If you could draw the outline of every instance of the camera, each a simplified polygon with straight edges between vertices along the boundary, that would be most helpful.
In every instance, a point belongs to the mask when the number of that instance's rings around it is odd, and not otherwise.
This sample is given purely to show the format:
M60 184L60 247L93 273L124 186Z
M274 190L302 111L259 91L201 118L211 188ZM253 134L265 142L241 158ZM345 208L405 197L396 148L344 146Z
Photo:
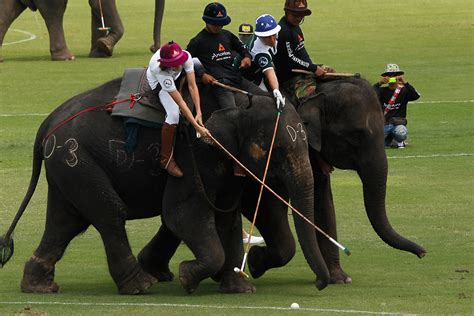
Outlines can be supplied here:
M395 77L391 77L388 79L388 83L396 83L397 82L397 78Z

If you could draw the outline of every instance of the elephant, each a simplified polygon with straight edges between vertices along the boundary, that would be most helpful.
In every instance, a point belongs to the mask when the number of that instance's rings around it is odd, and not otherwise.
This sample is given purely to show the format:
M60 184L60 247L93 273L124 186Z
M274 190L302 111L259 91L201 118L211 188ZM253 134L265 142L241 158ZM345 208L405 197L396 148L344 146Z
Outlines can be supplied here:
M314 213L315 224L337 241L336 219L331 188L330 173L327 166L333 166L337 168L355 170L360 178L363 186L364 203L367 215L374 230L383 241L393 248L410 252L421 258L425 256L426 250L421 246L399 235L390 224L386 214L385 200L388 166L384 145L383 118L378 99L370 83L361 78L341 78L320 83L317 88L317 94L301 103L297 110L306 128L309 145L309 152L314 178L315 215ZM257 226L267 243L267 247L253 247L249 253L249 269L254 279L262 276L268 269L281 266L288 262L294 254L294 244L289 244L290 238L281 238L275 244L271 225L266 224L270 217L275 218L268 210L274 211L272 206L265 207L263 203ZM330 274L330 283L352 283L352 278L340 267L339 248L316 231L319 246ZM248 207L243 209L243 214L249 218L253 218L253 210Z
M134 294L143 292L159 279L169 276L168 261L157 256L160 252L174 252L182 239L197 259L183 262L179 265L180 282L188 293L194 292L203 278L212 277L220 281L219 291L229 293L254 292L256 288L234 272L234 267L239 266L243 256L240 214L237 210L244 179L234 176L232 162L216 145L197 138L193 127L181 127L175 142L175 158L185 174L182 178L171 177L157 167L159 156L159 130L142 127L137 148L128 154L124 151L125 135L121 118L109 116L106 103L118 94L121 79L117 79L68 100L51 113L40 126L34 145L32 176L28 190L12 225L0 243L0 252L6 253L13 242L9 237L34 192L44 160L48 189L48 198L45 230L40 244L25 265L21 287L22 291L47 293L59 291L59 285L54 282L55 265L61 258L69 242L92 224L99 232L104 243L110 273L120 294ZM218 141L260 178L263 174L273 129L277 115L273 98L266 95L255 95L250 99L243 96L238 103L242 107L216 111L206 122L206 126ZM288 104L279 116L279 126L266 182L283 196L291 199L292 203L309 221L314 222L313 179L306 138L302 136L295 138L287 131L304 127L294 107ZM329 273L324 262L312 227L296 216L295 224L301 247L312 271L317 275L316 286L321 290L329 284ZM130 249L124 225L126 220L153 217L161 214L163 226L139 254L137 260ZM169 243L155 243L163 237L168 236Z
M0 0L0 47L1 49L5 35L13 21L27 8L29 8L34 11L38 10L45 21L50 38L50 52L52 60L73 60L75 57L72 52L68 49L65 38L63 26L63 18L67 4L67 0ZM108 57L112 56L115 44L120 40L124 32L124 28L114 0L89 0L89 4L91 8L91 47L89 57ZM161 28L164 9L165 0L155 0L155 13L154 18L153 41L150 50L155 51L160 45ZM107 27L110 27L110 31L100 30L102 26L100 4ZM0 54L0 56L0 62L4 60Z
M426 249L401 236L392 228L386 215L385 200L388 165L384 145L384 136L383 131L384 119L375 93L371 85L366 80L358 78L341 78L320 83L316 95L299 104L297 111L305 126L298 126L294 129L290 129L292 137L306 136L309 144L309 154L314 180L314 216L315 224L337 241L336 220L328 166L357 171L362 182L366 212L373 228L380 238L391 247L410 252L421 258L425 256ZM295 255L295 243L288 223L287 208L268 192L264 192L255 224L265 240L265 246L252 246L248 254L248 263L249 271L253 278L259 278L268 270L286 265ZM319 247L329 271L331 284L351 283L352 279L341 267L338 247L320 233L315 231ZM247 183L241 206L242 214L252 222L254 215L258 183ZM161 239L155 241L155 255L160 258L160 267L167 272L167 263L174 253L174 249L158 247L174 237L164 234L165 228L163 224ZM173 275L168 273L165 278L159 280L166 281L172 279ZM286 99L292 99L288 94Z

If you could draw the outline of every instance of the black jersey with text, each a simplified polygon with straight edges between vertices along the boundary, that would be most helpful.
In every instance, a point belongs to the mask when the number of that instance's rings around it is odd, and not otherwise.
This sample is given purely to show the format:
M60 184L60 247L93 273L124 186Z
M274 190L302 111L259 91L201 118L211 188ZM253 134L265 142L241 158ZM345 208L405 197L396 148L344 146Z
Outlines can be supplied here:
M277 72L278 80L282 83L290 79L298 74L292 72L292 69L301 69L313 72L317 69L317 65L313 63L306 50L304 44L304 37L301 28L298 26L291 25L286 19L286 17L283 17L279 22L281 29L278 35L277 53L273 61Z
M186 49L193 57L197 57L205 68L207 73L211 75L218 80L224 78L236 84L240 84L241 80L241 74L233 68L233 64L235 53L243 57L247 55L248 56L244 45L237 37L227 30L222 30L216 34L208 32L206 29L204 29L194 37L189 43Z

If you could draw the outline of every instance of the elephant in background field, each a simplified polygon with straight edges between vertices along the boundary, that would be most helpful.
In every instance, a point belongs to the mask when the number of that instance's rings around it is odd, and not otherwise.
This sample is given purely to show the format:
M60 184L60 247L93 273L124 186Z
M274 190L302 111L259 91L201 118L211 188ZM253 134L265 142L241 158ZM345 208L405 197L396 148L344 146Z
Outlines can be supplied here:
M0 47L1 49L5 35L13 21L27 8L29 8L34 11L38 10L43 18L46 24L50 38L50 51L52 60L71 60L75 58L68 48L66 42L63 26L63 18L67 4L67 0L0 0ZM91 42L90 57L108 57L112 56L115 44L120 40L124 32L124 28L117 9L115 0L101 0L102 9L106 26L111 28L109 32L98 30L102 26L100 10L99 0L89 0L89 4L91 8ZM164 9L165 0L155 0L155 11L153 37L154 41L149 50L155 51L160 45L160 41L161 27ZM4 60L0 54L0 61Z
M154 239L139 253L139 264L129 247L124 221L160 215L169 235L176 236L172 242L159 244L158 248L176 249L182 239L191 250L197 259L181 262L179 270L181 283L188 293L195 291L201 280L210 276L220 280L220 291L230 293L253 292L256 288L232 270L241 263L243 254L240 213L235 202L239 202L243 179L234 176L232 162L219 148L195 137L195 132L191 127L188 137L178 132L174 152L175 158L185 175L181 178L168 177L161 169L156 170L159 156L159 130L141 127L136 151L127 154L124 150L125 136L122 119L110 116L104 109L87 112L90 108L112 101L120 88L120 78L70 99L48 116L38 131L34 147L33 170L29 188L18 214L21 215L33 193L44 161L48 186L48 198L45 230L40 244L26 264L21 287L24 292L56 293L60 288L54 281L55 267L72 239L92 225L98 230L104 242L110 272L121 294L134 294L142 292L160 278L159 272L167 272L155 250ZM205 124L214 137L243 162L256 176L262 177L277 115L273 98L265 95L254 95L251 100L244 96L238 103L241 107L214 112ZM295 137L287 129L302 129L302 123L295 109L289 103L279 117L279 127L272 157L274 163L268 172L267 183L292 202L309 221L314 221L313 179L308 152L308 144L305 137ZM306 260L317 277L316 286L321 290L329 283L329 273L324 262L312 227L298 217L295 221L295 226ZM9 243L6 237L0 244L0 249ZM229 210L217 212L217 208Z

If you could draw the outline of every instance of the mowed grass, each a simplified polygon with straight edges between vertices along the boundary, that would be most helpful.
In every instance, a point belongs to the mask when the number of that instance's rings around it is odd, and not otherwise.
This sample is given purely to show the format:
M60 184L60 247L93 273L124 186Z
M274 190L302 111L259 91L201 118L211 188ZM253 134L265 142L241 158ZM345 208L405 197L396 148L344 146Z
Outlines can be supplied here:
M400 234L424 246L429 253L421 260L410 254L391 249L375 235L365 215L359 178L353 171L335 170L333 177L333 189L338 218L339 240L353 251L351 258L341 255L342 265L355 281L350 285L333 285L320 292L314 287L314 278L300 250L286 267L268 272L260 279L251 280L258 288L254 295L225 295L217 293L218 284L206 279L192 296L185 294L178 281L157 284L142 296L119 296L109 274L100 235L92 228L74 240L56 267L56 281L61 285L61 293L56 295L35 295L21 293L19 287L25 263L40 241L44 225L47 190L44 174L30 203L15 232L15 255L0 272L0 314L45 313L52 315L164 314L169 315L287 314L296 312L277 308L288 308L292 302L298 302L304 314L370 313L473 314L473 241L474 136L473 79L472 3L467 0L445 1L414 1L402 0L397 2L328 0L309 3L313 13L303 24L306 46L316 62L329 64L344 72L359 72L373 83L387 64L395 61L406 73L406 77L422 94L420 102L409 105L409 146L404 150L387 150L389 165L387 211L391 223ZM0 234L7 230L26 191L31 171L32 144L38 127L47 113L72 96L121 75L124 68L146 66L150 57L148 48L151 43L153 5L151 1L122 0L118 4L126 30L111 59L87 59L90 40L90 19L87 1L70 1L64 21L68 45L78 58L72 62L50 62L47 31L39 14L27 11L11 27L37 34L37 40L2 47L5 63L0 63ZM167 1L162 41L174 39L184 46L203 26L201 15L207 0ZM234 0L224 2L233 21L227 28L235 32L241 22L253 22L259 14L270 13L279 18L282 14L283 1L260 1ZM127 229L133 250L136 255L159 228L160 218L127 222ZM171 269L177 274L178 262L194 258L183 244L171 262ZM23 39L27 36L11 29L4 40L9 43Z

